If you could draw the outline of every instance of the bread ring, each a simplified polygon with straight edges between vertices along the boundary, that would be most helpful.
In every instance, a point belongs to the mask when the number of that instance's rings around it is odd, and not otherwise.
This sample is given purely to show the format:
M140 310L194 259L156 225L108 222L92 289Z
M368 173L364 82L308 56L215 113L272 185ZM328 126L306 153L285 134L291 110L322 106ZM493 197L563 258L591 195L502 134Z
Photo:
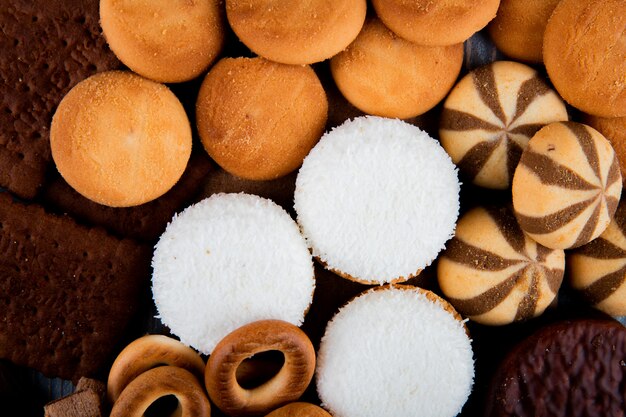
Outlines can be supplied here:
M294 402L277 409L266 415L265 417L332 417L328 412L321 408L315 405L309 403L301 402Z
M315 352L312 344L307 335L297 327L287 322L276 320L262 320L245 325L232 332L219 342L209 358L205 372L205 384L210 398L218 408L227 414L237 416L266 413L277 407L298 399L310 383L315 369ZM269 380L256 388L248 389L242 388L236 379L236 371L242 362L256 354L274 350L282 352L284 356L284 364L278 373Z
M107 386L107 394L111 403L115 402L126 386L141 374L153 368L164 365L169 365L183 368L195 375L200 382L204 371L204 362L198 353L174 339L161 335L147 335L134 341L124 348L114 362L109 374Z
M210 403L202 387L194 375L184 369L172 366L162 366L144 372L128 384L114 404L111 412L110 417L142 417L149 406L160 398L170 395L176 396L179 405L173 415L181 417L210 417Z

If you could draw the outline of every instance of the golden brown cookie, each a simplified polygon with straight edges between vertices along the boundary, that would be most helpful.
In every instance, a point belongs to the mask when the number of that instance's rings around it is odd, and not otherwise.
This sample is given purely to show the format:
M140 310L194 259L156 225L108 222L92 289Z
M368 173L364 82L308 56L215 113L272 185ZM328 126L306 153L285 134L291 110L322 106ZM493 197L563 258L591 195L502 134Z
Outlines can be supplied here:
M552 122L568 120L565 104L540 76L535 70L525 65L509 61L499 61L476 69L462 79L454 88L446 100L440 119L440 139L443 146L464 175L475 184L484 187L496 189L506 189L510 186L514 171L521 155L531 137L543 126Z
M224 58L213 67L202 84L197 100L196 111L198 131L203 144L208 153L220 166L233 175L252 180L267 180L277 178L287 174L300 166L304 158L322 135L327 117L328 104L324 90L314 71L308 66L295 66L276 63L260 58Z
M279 408L266 415L266 417L333 417L323 409L313 404L302 402L294 402Z
M560 0L501 0L496 17L488 26L489 33L497 48L512 58L523 61L542 63L543 36L549 17Z
M422 45L451 45L463 42L485 26L495 17L500 0L483 0L479 1L467 0L373 0L372 3L379 17L393 32L406 39Z
M563 279L565 258L563 250L552 250L537 243L526 235L519 226L511 209L507 207L478 207L465 214L458 223L455 236L447 245L446 250L439 259L437 273L439 284L446 298L460 313L481 324L502 325L535 317L543 313L554 299Z
M101 27L111 49L121 61L136 73L159 82L181 82L195 78L207 69L220 52L224 43L225 25L221 0L100 0Z
M515 213L522 229L538 242L550 248L566 249L581 246L596 238L605 230L614 214L622 191L622 182L617 158L609 142L598 132L589 126L572 122L557 122L546 126L537 132L530 141L520 160L513 179L512 194Z
M590 114L605 117L626 117L626 30L626 3L622 0L562 0L555 9L547 25L544 37L543 56L547 71L556 89L568 103Z
M406 119L424 113L441 101L452 87L458 76L463 60L463 44L434 47L421 46L398 37L388 29L376 18L367 21L358 37L346 50L331 59L331 71L338 88L350 103L366 113L381 116Z
M233 30L242 42L258 55L274 61L289 64L308 64L321 61L331 57L347 47L357 36L364 22L366 13L366 0L319 0L305 1L245 0L226 0L226 9L228 20Z
M622 180L626 180L626 117L612 118L605 118L589 115L585 117L585 123L597 130L609 140L616 153L617 157L619 161L622 175Z
M85 197L100 204L116 207L123 207L137 205L153 200L168 191L178 180L185 169L191 153L191 129L184 109L174 94L164 86L129 72L113 71L96 74L76 85L64 98L58 107L52 121L50 136L52 155L58 170L68 184Z

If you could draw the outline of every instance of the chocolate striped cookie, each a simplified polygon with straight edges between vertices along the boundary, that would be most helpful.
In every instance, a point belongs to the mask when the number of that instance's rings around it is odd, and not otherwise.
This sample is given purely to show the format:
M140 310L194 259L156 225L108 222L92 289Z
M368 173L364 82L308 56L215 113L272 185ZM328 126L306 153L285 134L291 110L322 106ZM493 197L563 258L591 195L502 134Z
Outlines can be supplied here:
M512 210L507 207L496 208L478 207L465 214L458 223L455 237L448 243L446 251L439 260L437 273L439 284L448 301L462 314L479 323L491 325L502 325L539 316L555 298L563 278L565 257L563 250L552 250L538 244L523 233L516 220Z
M622 189L622 182L618 160L615 153L608 140L593 128L582 124L571 122L551 124L541 129L530 141L514 174L512 190L513 204L516 216L523 230L540 243L551 248L567 249L582 246L599 236L607 227L617 207Z
M526 65L507 61L500 61L478 68L463 78L454 88L445 101L440 123L440 135L441 143L461 172L475 184L484 187L496 189L507 189L510 185L512 176L522 153L531 137L544 125L557 121L567 121L568 117L564 103L559 97L539 76L536 71Z
M568 263L569 277L572 287L580 291L581 295L598 309L614 316L621 316L626 315L626 201L622 201L619 205L614 218L605 231L595 240L568 254Z

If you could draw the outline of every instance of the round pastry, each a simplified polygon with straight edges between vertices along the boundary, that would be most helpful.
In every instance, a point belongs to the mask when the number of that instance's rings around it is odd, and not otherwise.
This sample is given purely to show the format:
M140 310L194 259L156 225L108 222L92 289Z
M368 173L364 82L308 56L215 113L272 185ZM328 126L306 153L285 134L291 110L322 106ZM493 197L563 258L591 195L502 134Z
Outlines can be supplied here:
M544 62L549 76L556 89L565 100L573 106L587 113L604 117L626 117L626 58L626 33L624 29L626 22L626 3L622 0L562 0L555 9L547 25L544 36L543 53Z
M289 323L276 320L262 320L245 325L235 330L219 342L209 357L205 373L205 384L210 398L220 410L231 416L262 415L280 406L298 399L303 393L312 379L315 367L315 350L307 335L297 327ZM259 353L279 350L284 356L284 364L277 374L260 386L250 389L243 388L237 381L236 371L243 361Z
M559 322L545 327L530 336L508 353L492 380L489 397L486 402L487 410L483 415L490 417L570 416L581 417L621 416L626 408L625 394L626 370L624 363L626 356L626 328L618 322L612 320L581 319Z
M357 36L364 22L366 13L366 0L318 0L303 2L264 0L226 0L226 9L228 20L233 30L242 42L257 54L275 62L298 65L315 63L329 58L346 48Z
M327 133L306 158L298 174L294 199L298 222L314 255L329 269L342 276L362 283L375 284L404 281L414 276L433 261L453 234L459 208L459 184L456 170L449 157L437 142L417 127L399 120L367 116L348 121Z
M522 153L531 137L544 125L558 121L567 121L568 117L565 105L559 97L540 77L535 70L525 65L508 61L499 61L476 69L462 79L454 88L445 102L440 121L440 138L442 144L462 173L466 175L474 184L484 187L496 189L505 189L510 186L513 174Z
M279 408L266 415L265 417L332 417L330 414L320 407L309 403L301 402L294 402Z
M614 118L605 118L587 115L585 118L585 123L599 131L604 136L608 139L615 151L620 164L621 172L623 181L626 180L626 117Z
M139 375L155 367L166 365L175 366L186 369L193 374L201 381L204 372L205 364L201 357L192 349L169 337L161 335L147 335L135 340L123 349L114 362L109 373L107 385L107 394L110 402L114 403L126 386Z
M568 254L568 266L569 276L572 287L580 291L583 297L596 308L613 316L626 316L626 201L622 200L619 205L613 219L607 228L598 238Z
M270 200L247 194L216 194L186 209L172 220L156 245L152 262L153 270L152 284L153 296L161 321L185 343L205 354L210 354L218 342L235 329L249 322L265 319L279 319L300 326L311 302L315 284L312 259L305 242L295 222L284 210Z
M100 204L116 207L134 206L153 200L165 193L176 183L184 171L190 156L192 140L190 125L183 107L174 94L164 86L129 72L112 71L97 74L79 83L64 97L53 116L50 134L52 156L59 172L70 186L85 197Z
M495 17L500 0L485 0L478 2L471 0L373 0L372 3L377 14L384 24L401 37L421 45L433 46L448 45L461 43L488 24Z
M567 249L581 246L596 238L606 229L617 207L623 189L618 160L609 142L598 132L589 126L572 122L558 122L542 127L530 141L514 174L512 190L513 206L521 228L539 243L550 248Z
M199 0L195 1L171 0L100 0L100 23L110 48L121 61L136 73L159 82L180 82L193 79L205 71L221 51L225 36L225 27L220 0Z
M203 82L197 99L196 112L198 131L205 149L220 166L233 175L252 180L268 180L283 176L299 167L307 154L323 134L327 118L328 104L324 90L314 71L308 66L294 66L275 63L261 58L224 58L213 67Z
M453 417L460 412L471 391L474 373L471 343L461 318L448 303L431 292L414 287L377 287L357 297L344 306L328 324L320 345L316 374L317 390L323 406L335 417L425 416L436 417Z
M210 404L203 388L194 375L184 369L173 366L161 366L144 372L128 384L112 407L110 417L142 417L148 408L160 398L171 395L175 396L178 401L178 412L180 417L210 417Z
M437 275L440 287L446 298L458 312L478 323L492 325L502 325L535 317L543 313L555 298L563 279L565 259L564 251L548 249L526 236L517 223L513 212L510 208L478 207L465 214L458 223L455 236L447 245L446 249L439 258Z
M497 48L512 58L519 60L538 63L542 62L543 35L548 21L559 0L501 0L496 16L488 26L489 33Z
M463 59L463 44L438 47L428 47L418 45L397 37L377 19L369 19L356 40L345 50L331 59L331 69L333 77L339 89L349 102L366 113L388 117L405 119L419 115L429 110L442 100L454 84L460 71Z

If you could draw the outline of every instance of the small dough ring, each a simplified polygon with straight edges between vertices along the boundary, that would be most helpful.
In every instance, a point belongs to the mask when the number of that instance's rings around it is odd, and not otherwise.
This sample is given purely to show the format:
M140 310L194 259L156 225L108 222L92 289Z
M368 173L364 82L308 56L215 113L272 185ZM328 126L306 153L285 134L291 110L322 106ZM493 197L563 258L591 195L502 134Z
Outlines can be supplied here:
M197 380L201 382L204 369L204 362L198 353L174 339L163 335L148 335L135 340L123 349L114 362L110 371L107 384L107 394L110 402L114 403L127 385L141 374L153 368L164 365L176 366L187 370L196 376Z
M178 400L178 408L171 414L180 417L210 417L210 403L200 383L194 375L184 369L172 366L163 366L146 371L130 382L113 405L110 417L142 417L147 409L158 399L173 394Z
M255 415L262 415L280 406L298 399L310 383L315 369L315 352L312 344L307 335L297 327L289 323L277 320L262 320L243 326L229 334L219 342L209 358L205 372L205 383L209 396L216 406L227 414L234 416ZM242 362L256 354L269 351L281 351L284 356L284 364L278 373L268 381L253 389L245 389L240 386L236 377L236 370Z
M265 417L332 417L328 412L321 408L315 405L309 403L301 402L294 402L277 409L266 415Z

